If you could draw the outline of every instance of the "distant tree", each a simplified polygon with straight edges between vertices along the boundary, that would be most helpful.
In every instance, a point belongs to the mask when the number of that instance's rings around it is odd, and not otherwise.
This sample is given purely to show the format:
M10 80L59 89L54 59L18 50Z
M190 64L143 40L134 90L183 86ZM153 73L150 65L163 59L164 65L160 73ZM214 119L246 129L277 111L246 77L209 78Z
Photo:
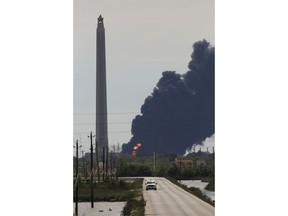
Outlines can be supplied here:
M170 166L170 167L167 174L169 175L167 176L174 178L178 178L179 175L180 177L180 171L177 165L176 164L172 164L172 166Z
M118 175L121 176L126 177L131 176L129 177L146 176L151 176L152 172L150 168L147 166L142 164L132 163L125 163L120 166L119 173Z

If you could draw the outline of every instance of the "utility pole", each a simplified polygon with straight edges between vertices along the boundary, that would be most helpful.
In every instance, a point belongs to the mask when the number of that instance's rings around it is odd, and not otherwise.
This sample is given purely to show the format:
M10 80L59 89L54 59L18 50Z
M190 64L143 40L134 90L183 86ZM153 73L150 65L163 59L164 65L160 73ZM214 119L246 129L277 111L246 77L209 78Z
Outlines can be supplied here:
M115 154L116 150L116 145L113 145L113 151Z
M182 175L182 168L181 157L180 159L180 179Z
M110 176L112 176L113 163L112 160L112 156L111 152L109 156L110 160Z
M213 151L212 162L212 166L213 164L214 170L215 168L214 165L215 166L214 162L215 163L214 161L215 157L214 147L213 146Z
M103 166L103 182L104 180L104 176L105 176L104 172L105 173L106 166L105 161L105 146L103 146L103 152L102 156Z
M98 147L98 143L96 138L95 137L95 142L96 146L95 146L96 160L97 172L98 182L100 182L99 166L99 162Z
M81 154L82 152L82 157L83 171L83 175L86 176L85 174L86 170L84 164L84 152L82 149ZM86 177L85 176L85 178L86 178Z
M76 141L76 181L75 185L76 183L75 194L75 215L78 216L78 138ZM82 146L81 144L80 148Z
M156 174L156 154L154 150L153 155L153 163L154 177Z
M91 198L91 208L94 208L94 204L93 189L93 151L92 136L92 130L90 133L90 152L91 150L90 159L90 180L91 192L90 190Z
M106 178L108 175L108 170L109 172L108 168L109 156L109 152L108 154L109 150L109 146L107 144L106 154L105 159L106 165L105 169L106 167Z
M153 157L154 165L153 163L154 170L154 174L156 177L156 144L154 144L154 148Z

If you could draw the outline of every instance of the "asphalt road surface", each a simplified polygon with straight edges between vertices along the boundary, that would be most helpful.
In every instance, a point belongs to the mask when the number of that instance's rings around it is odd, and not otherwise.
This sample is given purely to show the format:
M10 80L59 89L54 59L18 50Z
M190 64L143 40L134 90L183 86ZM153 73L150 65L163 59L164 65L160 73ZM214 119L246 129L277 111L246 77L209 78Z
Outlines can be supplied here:
M146 202L145 211L145 215L173 216L214 216L215 208L209 204L203 201L167 180L168 179L158 177L152 178L154 177L148 177L144 178L143 189L143 195ZM145 186L145 182L150 179L154 179L157 184L157 190L150 190L146 191Z

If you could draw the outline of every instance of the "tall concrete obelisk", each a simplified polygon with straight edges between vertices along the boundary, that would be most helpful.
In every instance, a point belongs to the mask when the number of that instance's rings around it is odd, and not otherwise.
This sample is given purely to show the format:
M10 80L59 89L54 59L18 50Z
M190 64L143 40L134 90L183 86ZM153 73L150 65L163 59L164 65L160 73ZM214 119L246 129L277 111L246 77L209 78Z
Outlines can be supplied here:
M106 74L105 39L105 30L104 26L103 17L100 15L98 19L97 29L96 50L96 139L98 144L99 156L103 151L103 147L105 147L105 152L108 153L108 141L107 118L107 104L106 81Z

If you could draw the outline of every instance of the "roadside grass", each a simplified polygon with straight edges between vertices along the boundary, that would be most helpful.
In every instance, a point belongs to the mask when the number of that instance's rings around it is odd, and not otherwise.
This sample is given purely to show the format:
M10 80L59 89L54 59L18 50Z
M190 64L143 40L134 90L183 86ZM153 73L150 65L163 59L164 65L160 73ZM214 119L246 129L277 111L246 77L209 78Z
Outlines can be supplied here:
M130 186L124 181L123 180L119 181L113 180L109 180L111 181L93 183L93 201L126 201L132 198L133 194L129 189ZM90 183L85 183L79 182L78 187L78 202L86 202L91 201L91 187ZM74 203L75 201L75 193L74 195Z
M205 188L207 190L211 191L215 191L215 180L213 179L211 180L210 180L208 184Z
M123 211L124 216L144 216L145 214L145 207L146 203L143 198L139 199L131 199L127 201L127 203L124 208Z
M195 187L190 187L188 188L187 186L180 183L175 179L168 177L166 177L169 181L180 187L186 191L194 195L204 201L213 206L215 206L215 204L209 197L202 193L200 189Z
M133 194L133 197L127 201L127 202L123 210L123 215L126 216L144 216L145 214L145 207L146 203L143 198L143 178L138 178L132 183L131 188L131 190Z

